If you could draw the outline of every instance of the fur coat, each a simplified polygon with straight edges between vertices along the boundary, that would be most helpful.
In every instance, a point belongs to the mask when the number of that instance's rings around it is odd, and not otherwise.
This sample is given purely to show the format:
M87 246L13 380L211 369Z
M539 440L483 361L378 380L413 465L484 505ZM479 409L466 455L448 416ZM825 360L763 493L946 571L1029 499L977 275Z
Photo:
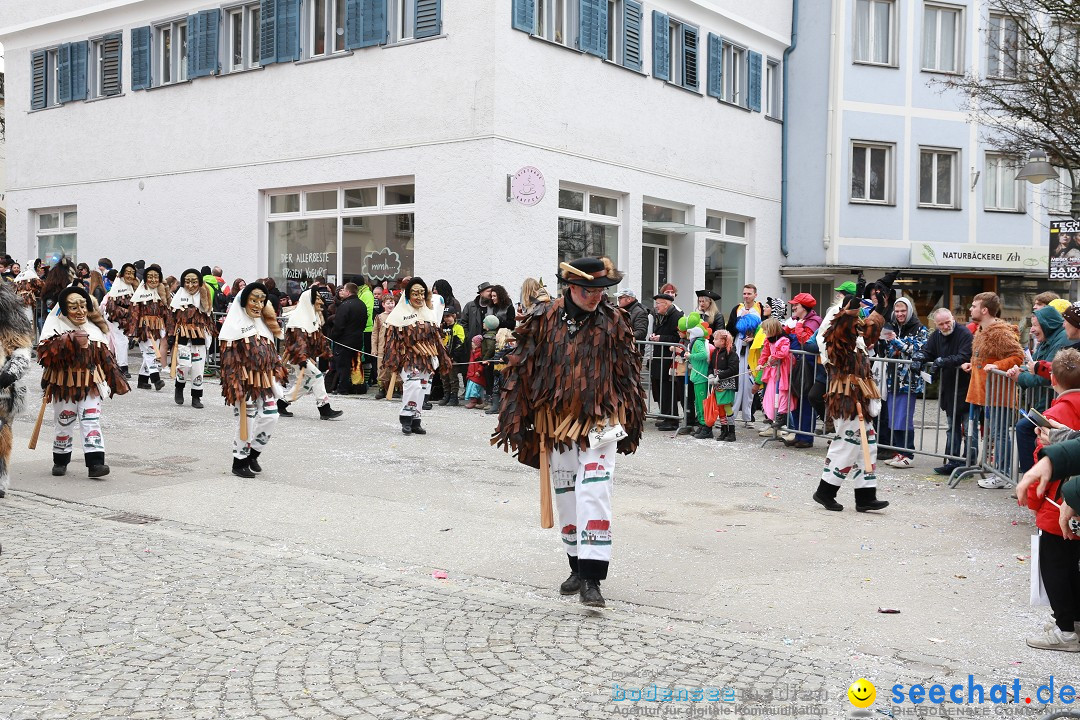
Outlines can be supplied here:
M865 318L860 318L858 310L843 310L835 306L828 313L820 328L819 350L828 372L827 397L827 416L837 419L854 419L858 417L857 404L861 406L865 417L869 417L868 408L870 400L881 399L880 391L872 376L867 348L872 348L879 338L884 318L875 311Z
M986 328L979 327L974 335L972 346L971 367L971 376L966 399L968 403L982 406L986 404L986 374L985 365L994 364L998 370L1005 371L1024 362L1023 350L1019 340L1019 331L1016 326L999 319Z

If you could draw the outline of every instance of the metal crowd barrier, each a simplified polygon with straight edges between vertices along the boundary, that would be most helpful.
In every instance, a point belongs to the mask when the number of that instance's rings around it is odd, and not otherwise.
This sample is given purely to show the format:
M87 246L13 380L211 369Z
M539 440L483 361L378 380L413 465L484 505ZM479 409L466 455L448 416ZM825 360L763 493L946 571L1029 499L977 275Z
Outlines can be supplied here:
M681 426L685 424L685 410L680 412L680 406L685 409L688 397L692 403L693 389L687 386L687 379L685 375L678 375L674 373L675 366L673 348L682 346L681 343L670 343L647 341L637 341L642 357L641 381L647 397L647 418L678 422Z

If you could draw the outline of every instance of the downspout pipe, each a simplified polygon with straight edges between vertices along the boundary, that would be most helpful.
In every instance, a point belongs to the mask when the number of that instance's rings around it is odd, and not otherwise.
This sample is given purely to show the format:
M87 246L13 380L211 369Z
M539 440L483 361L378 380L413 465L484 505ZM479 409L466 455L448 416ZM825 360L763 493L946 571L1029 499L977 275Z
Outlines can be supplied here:
M789 107L788 96L790 56L797 47L798 33L799 0L792 0L792 20L791 41L789 47L783 52L782 85L782 113L781 184L781 201L780 246L782 256L786 258L788 254L788 183Z

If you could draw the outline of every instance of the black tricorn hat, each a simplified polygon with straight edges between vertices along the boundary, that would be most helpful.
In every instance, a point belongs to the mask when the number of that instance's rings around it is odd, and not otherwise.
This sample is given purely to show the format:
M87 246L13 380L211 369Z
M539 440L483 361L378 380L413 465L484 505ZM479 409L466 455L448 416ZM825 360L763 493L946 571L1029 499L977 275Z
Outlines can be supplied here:
M695 295L698 297L708 297L714 301L718 301L722 298L719 294L711 290L703 289L696 291Z
M608 272L608 266L602 258L586 257L560 263L560 278L567 283L584 287L599 288L617 285L622 279L622 274L616 271Z

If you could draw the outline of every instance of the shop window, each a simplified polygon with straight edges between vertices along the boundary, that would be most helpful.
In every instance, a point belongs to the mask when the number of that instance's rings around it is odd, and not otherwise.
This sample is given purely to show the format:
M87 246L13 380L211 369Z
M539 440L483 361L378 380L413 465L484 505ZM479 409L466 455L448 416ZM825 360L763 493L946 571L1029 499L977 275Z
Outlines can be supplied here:
M615 196L587 189L560 188L559 196L558 243L559 262L589 256L608 256L618 266L619 245L620 199Z
M710 211L707 215L705 224L712 232L706 236L705 277L705 287L722 295L718 305L725 311L741 302L741 291L745 282L746 264L746 246L745 239L747 227L747 220L726 216Z
M61 256L66 255L74 260L77 258L77 207L71 207L34 211L37 246L37 257L51 263Z

